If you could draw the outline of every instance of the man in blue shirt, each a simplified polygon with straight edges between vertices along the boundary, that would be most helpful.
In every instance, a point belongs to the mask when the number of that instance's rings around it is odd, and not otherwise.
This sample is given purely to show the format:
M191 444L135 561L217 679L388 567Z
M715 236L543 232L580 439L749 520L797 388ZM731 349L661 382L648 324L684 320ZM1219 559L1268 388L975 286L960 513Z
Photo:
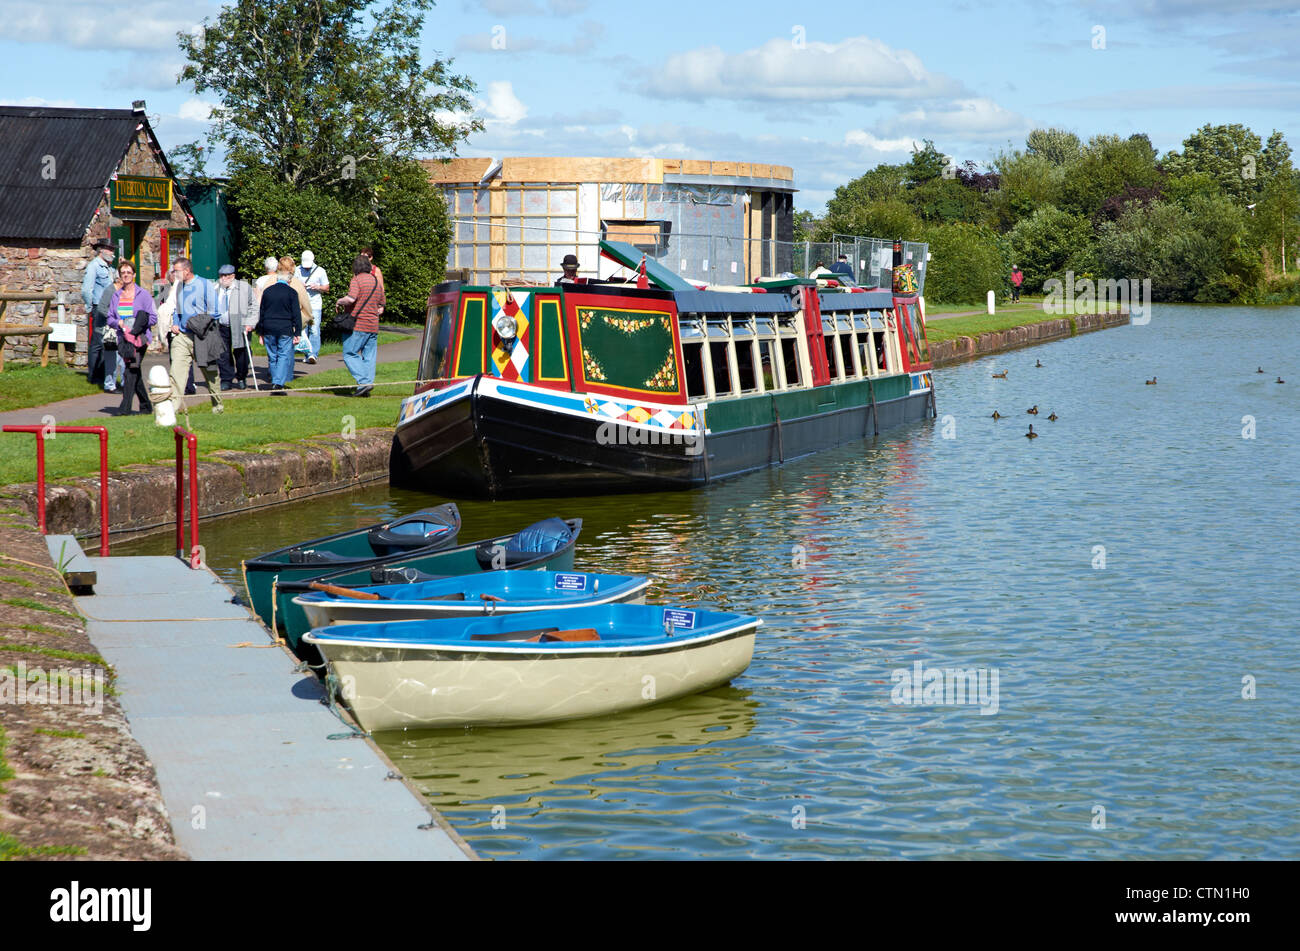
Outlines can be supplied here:
M851 281L854 280L854 273L852 267L848 262L846 254L840 254L837 261L830 269L832 273L842 274L847 276Z
M178 258L175 263L182 281L173 291L175 302L170 350L173 398L177 407L182 406L185 386L192 365L197 363L208 386L214 415L224 411L220 388L218 364L223 348L216 322L218 310L217 292L212 282L194 274L192 263L188 258Z
M90 383L102 385L105 392L115 392L116 352L103 350L102 341L107 315L99 306L105 290L113 284L114 271L110 263L114 256L112 244L106 238L99 238L92 246L97 255L86 265L81 291L87 314L87 378Z

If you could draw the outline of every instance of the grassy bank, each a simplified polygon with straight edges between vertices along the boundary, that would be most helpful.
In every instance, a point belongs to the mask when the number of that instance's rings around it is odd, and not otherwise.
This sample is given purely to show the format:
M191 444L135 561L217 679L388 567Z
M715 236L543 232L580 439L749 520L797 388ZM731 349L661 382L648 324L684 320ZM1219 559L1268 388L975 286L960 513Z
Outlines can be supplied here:
M189 427L197 436L200 455L226 448L257 453L273 443L318 435L340 434L347 427L357 429L394 425L401 398L411 393L409 387L393 387L391 396L378 386L373 396L364 399L323 396L245 396L226 400L223 415L212 415L206 397L190 406ZM156 426L151 415L70 420L71 425L105 425L109 431L109 464L112 470L139 463L170 462L174 457L173 431ZM92 437L60 436L46 440L47 478L52 481L98 474L98 440ZM8 436L0 441L0 485L35 481L35 457L32 437ZM402 368L403 363L379 366L381 376L393 372L389 367ZM344 370L326 372L342 374L351 385L351 377ZM408 367L406 376L388 377L410 379L414 367Z
M323 339L319 351L320 355L342 353L342 340ZM388 331L381 331L377 340L378 345L409 339L410 335L406 334ZM251 338L251 351L254 356L265 357L267 352L254 334ZM296 353L294 358L299 359Z
M100 388L89 384L83 371L52 365L46 367L9 363L0 374L0 411L14 410L93 394Z
M1003 331L1011 328L1030 325L1067 316L1076 316L1080 313L1098 313L1097 308L1076 308L1072 314L1054 314L1045 312L1038 306L1033 305L1024 309L999 309L995 315L982 314L926 320L926 337L932 344L964 336L974 337L981 333ZM1111 307L1109 312L1117 312L1119 308Z

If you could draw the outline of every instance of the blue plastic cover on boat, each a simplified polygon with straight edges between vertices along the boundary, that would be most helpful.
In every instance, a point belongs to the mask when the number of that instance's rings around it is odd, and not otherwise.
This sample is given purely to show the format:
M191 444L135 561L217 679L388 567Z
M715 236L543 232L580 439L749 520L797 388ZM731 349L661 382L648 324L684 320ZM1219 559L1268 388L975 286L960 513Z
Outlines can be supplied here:
M887 291L869 291L862 293L824 293L820 295L820 308L822 313L847 311L888 310L893 309L893 295Z
M692 289L688 291L675 291L674 296L679 314L707 314L792 313L797 310L796 304L789 294L783 291L776 292L743 294Z
M519 531L505 546L507 553L514 552L533 554L552 553L563 549L572 539L572 533L567 523L558 517L551 517Z

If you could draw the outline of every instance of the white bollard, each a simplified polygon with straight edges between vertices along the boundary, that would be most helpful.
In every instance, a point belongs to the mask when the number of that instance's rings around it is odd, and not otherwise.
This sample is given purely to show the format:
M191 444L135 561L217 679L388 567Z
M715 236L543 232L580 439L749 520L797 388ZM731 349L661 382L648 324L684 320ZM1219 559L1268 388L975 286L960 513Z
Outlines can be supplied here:
M987 293L987 311L988 315L995 315L995 300L996 298L995 291L989 290Z
M176 425L176 408L172 402L171 381L167 369L160 365L154 365L149 372L149 394L153 406L156 426L170 427Z

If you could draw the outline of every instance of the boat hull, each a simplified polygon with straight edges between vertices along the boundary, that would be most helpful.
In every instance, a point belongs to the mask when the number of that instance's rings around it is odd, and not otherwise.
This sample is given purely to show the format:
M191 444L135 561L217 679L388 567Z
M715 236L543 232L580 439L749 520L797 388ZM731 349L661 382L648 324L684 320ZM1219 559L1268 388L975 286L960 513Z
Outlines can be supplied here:
M360 725L368 731L484 725L525 725L616 713L654 704L723 685L744 671L752 660L756 625L712 638L703 643L600 651L548 651L497 653L471 647L452 649L448 647L369 649L317 643L343 688L344 698Z
M801 457L929 417L933 411L931 389L903 387L904 393L872 402L858 394L848 406L832 400L782 419L781 404L796 394L749 398L766 411L764 420L723 430L698 428L698 424L672 429L615 419L582 407L613 402L603 398L586 402L581 394L553 394L481 377L456 386L453 393L399 423L390 456L390 481L394 486L458 497L501 499L691 489ZM694 413L693 407L675 407L677 413ZM710 417L725 410L709 408Z

